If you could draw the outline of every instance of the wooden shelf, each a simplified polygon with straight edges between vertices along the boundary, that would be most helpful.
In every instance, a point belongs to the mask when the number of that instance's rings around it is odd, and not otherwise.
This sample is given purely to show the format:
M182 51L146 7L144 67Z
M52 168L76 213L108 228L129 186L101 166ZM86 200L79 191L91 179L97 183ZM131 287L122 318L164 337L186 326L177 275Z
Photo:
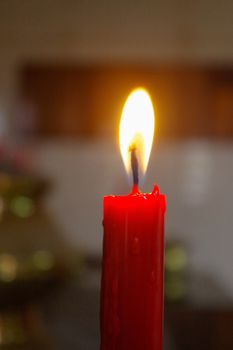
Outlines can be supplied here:
M79 66L29 65L21 71L21 90L24 103L32 104L37 121L36 134L41 136L96 137L106 135L111 137L116 135L122 106L129 92L134 88L141 85L147 87L151 93L155 104L158 134L162 138L170 139L179 138L205 137L217 139L233 138L233 68L207 67L156 66L128 65L107 65Z

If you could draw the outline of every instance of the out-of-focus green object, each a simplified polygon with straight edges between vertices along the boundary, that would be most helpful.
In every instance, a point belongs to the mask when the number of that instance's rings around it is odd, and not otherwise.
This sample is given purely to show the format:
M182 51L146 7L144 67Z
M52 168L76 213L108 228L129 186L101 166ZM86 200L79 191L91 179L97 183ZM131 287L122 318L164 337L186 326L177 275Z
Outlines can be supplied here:
M22 175L8 174L0 172L0 221L3 220L5 215L10 212L14 215L22 219L26 219L30 217L35 213L37 205L39 204L40 200L47 190L48 188L48 182L38 177L26 175L27 176Z
M12 199L10 207L13 213L18 216L22 218L27 218L31 216L34 213L35 209L34 201L30 198L25 196L17 196L13 199Z
M30 175L16 174L12 174L4 173L0 171L0 193L2 197L7 198L12 198L18 195L23 195L36 198L42 194L44 194L48 187L48 182L45 180L32 174Z
M39 304L42 299L54 293L68 281L76 270L76 278L81 268L82 260L72 248L64 239L56 222L49 214L43 204L43 199L49 188L50 182L38 176L32 171L20 166L9 159L7 151L3 158L0 151L0 349L37 349L36 344L42 340L42 345L38 349L45 349L40 323L33 327L33 323L41 321L40 311L36 312L32 311L32 306ZM76 263L74 267L74 256Z
M185 298L187 290L187 281L186 277L187 271L186 273L187 267L187 253L184 247L181 243L177 242L171 242L166 245L165 254L165 296L166 300L172 302L181 301Z

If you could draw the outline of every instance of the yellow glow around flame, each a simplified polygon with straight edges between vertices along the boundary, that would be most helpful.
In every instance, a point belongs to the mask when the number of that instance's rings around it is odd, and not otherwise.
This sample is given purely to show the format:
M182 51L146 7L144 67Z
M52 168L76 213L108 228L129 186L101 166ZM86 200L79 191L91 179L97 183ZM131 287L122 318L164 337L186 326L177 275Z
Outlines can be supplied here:
M126 170L128 174L131 172L131 152L132 148L135 148L139 165L139 169L142 174L145 174L149 160L153 140L155 119L154 121L154 111L152 102L149 94L144 88L140 88L133 90L126 100L122 113L120 124L119 133L120 147L121 153Z

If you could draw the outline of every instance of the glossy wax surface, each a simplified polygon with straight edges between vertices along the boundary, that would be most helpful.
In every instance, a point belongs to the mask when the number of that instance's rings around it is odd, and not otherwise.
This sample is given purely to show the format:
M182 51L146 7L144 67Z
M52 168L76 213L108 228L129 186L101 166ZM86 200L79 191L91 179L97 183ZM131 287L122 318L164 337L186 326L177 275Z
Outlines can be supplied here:
M162 350L163 326L163 293L164 227L165 197L159 193L159 188L155 186L152 194L143 194L135 191L127 196L109 196L104 198L104 218L103 222L104 228L102 275L101 298L101 350Z

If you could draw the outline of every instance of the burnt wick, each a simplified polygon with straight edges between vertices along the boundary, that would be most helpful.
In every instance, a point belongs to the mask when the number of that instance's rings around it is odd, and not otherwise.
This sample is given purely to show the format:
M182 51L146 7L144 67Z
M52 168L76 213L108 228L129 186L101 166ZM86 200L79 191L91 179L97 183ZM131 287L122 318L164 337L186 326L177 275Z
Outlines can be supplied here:
M133 182L134 186L138 186L139 181L138 166L138 160L136 154L136 148L137 147L133 146L132 147L131 146L129 150L131 153L131 166L133 178Z

